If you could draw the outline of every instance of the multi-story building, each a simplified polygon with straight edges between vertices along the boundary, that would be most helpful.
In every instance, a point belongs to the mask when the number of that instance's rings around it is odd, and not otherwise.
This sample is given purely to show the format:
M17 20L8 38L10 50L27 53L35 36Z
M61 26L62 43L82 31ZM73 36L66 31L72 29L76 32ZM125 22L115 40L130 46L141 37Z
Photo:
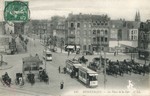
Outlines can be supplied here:
M121 36L122 33L118 33L121 32L122 28L123 30L123 20L111 20L110 23L110 40L113 40L114 41L122 38L122 34Z
M110 40L109 45L110 49L109 47L110 50L108 51L112 52L116 51L119 52L117 51L122 52L133 52L133 49L135 53L136 52L138 40L138 30L140 23L140 18L139 11L137 14L136 12L135 21L127 21L123 19L117 20L111 20L110 23Z
M147 60L145 59L149 59L150 61L150 20L147 20L147 22L141 22L139 30L139 32L138 39L139 37L138 42L138 48L139 58Z
M66 40L66 35L65 37L66 33L66 18L65 17L55 16L51 18L51 25L52 39L51 37L52 42L51 40L52 45L56 46L62 49L63 48L64 48Z
M66 35L65 37L66 31L66 23L65 19L61 19L63 20L59 20L57 26L56 25L56 29L53 34L55 37L56 35L57 45L57 46L61 48L65 46L65 44L66 38L65 40Z
M109 35L110 35L109 24L110 18L106 15L97 15L85 14L81 14L81 13L77 15L69 14L69 15L67 19L67 26L68 24L67 33L67 44L68 46L71 45L75 46L75 50L77 48L81 48L81 50L92 51L99 51L100 47L101 47L102 50L107 49L108 49Z

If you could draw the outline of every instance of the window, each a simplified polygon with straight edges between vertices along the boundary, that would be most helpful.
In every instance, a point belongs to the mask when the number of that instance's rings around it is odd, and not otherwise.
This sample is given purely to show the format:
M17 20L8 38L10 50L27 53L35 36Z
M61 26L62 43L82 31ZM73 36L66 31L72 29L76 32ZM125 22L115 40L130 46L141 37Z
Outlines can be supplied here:
M131 34L133 34L133 30L132 29Z
M105 38L105 42L107 42L107 38Z
M131 36L131 40L133 40L133 36Z
M101 23L102 27L104 24L102 21Z
M106 29L105 31L105 35L107 35L108 34Z
M97 23L93 23L93 26L97 25L95 24Z
M105 38L101 37L101 42L105 41L103 39Z
M97 23L98 27L100 24L98 21Z
M89 45L88 44L89 50L91 50L91 46Z
M96 42L96 38L93 38L93 42Z
M71 23L71 27L74 27L74 23Z
M100 30L97 30L97 34L100 34Z
M135 29L134 34L137 34L137 31Z
M93 30L93 34L96 34L96 30Z
M107 26L108 24L106 21L105 25Z
M84 44L83 49L86 50L86 45L85 46Z
M104 30L101 30L100 35L104 35Z
M77 23L77 28L80 28L80 23Z
M101 41L100 40L98 36L97 38L97 42Z

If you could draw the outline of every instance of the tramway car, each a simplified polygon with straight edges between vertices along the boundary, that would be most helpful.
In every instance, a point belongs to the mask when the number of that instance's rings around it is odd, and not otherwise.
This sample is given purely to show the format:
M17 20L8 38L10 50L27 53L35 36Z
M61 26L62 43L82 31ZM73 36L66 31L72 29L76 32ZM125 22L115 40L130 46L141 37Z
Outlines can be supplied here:
M82 66L80 66L79 69L78 73L78 77L79 81L83 82L83 83L89 87L97 87L98 85L98 81L97 76L98 78L98 73L86 67Z
M77 61L79 60L74 59L70 60L71 59L66 60L66 70L68 74L74 73L77 77L78 71L79 66L83 66Z

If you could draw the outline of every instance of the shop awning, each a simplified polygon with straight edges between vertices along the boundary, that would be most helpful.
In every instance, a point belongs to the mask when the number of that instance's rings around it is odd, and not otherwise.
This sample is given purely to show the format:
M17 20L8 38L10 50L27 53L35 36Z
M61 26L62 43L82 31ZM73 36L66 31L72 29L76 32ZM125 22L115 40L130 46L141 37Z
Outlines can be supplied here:
M76 46L77 49L80 49L80 46Z
M65 48L72 49L75 47L70 45L69 45Z

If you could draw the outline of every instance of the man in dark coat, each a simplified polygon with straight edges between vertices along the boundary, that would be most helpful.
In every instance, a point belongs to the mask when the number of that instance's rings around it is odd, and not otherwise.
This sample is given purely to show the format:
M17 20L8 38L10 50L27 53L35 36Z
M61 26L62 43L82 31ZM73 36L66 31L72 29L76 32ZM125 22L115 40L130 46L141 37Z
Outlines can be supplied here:
M63 89L64 88L64 84L63 79L60 83L60 89Z

